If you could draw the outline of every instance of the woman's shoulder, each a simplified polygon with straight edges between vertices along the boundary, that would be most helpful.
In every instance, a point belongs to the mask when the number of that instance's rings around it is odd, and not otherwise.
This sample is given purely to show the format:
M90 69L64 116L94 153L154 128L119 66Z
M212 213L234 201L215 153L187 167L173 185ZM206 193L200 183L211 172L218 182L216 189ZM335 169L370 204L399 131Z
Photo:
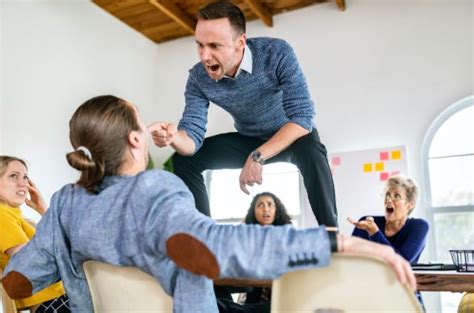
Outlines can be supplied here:
M14 237L14 233L18 232L18 230L23 229L28 229L28 234L34 234L34 227L29 220L25 219L21 212L20 208L15 208L7 206L0 204L0 233L5 232L10 234L10 236L6 236L10 239ZM3 241L7 239L0 236Z
M429 229L429 225L427 221L421 218L412 218L414 217L407 219L407 224L411 225L418 228L422 227L423 228Z
M411 236L415 234L422 235L420 236L424 237L428 234L429 230L429 225L424 219L418 218L408 218L403 228L399 231L402 232L406 235Z
M22 219L21 212L22 211L18 208L13 208L4 204L0 203L0 220L5 219L14 219L19 220L17 219Z

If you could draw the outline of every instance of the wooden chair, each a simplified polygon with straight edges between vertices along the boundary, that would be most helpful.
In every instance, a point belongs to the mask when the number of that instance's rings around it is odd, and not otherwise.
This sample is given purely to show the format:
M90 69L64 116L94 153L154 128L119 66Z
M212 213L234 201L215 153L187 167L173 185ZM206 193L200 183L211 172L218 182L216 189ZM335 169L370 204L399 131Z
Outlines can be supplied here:
M272 313L294 312L303 313L320 313L324 312L339 313L406 313L411 312L424 313L413 291L407 286L400 283L397 279L395 271L385 262L376 258L350 255L334 254L329 267L287 273L273 282L271 310Z
M17 313L17 310L16 305L14 300L10 298L3 288L3 286L0 282L0 293L3 311L3 313ZM0 271L0 280L3 276L3 272L1 268Z
M173 303L171 297L166 294L155 278L134 267L120 267L96 261L87 261L83 265L91 295L95 313L114 312L158 312L162 313L167 312L172 312Z

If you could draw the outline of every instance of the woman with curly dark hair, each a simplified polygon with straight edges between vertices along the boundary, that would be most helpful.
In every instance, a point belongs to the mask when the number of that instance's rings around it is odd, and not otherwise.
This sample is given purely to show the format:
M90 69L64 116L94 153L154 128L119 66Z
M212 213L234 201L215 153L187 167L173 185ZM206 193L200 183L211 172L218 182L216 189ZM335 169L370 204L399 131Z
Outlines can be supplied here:
M277 196L270 192L263 192L256 195L253 199L250 206L244 221L245 224L275 225L280 225L291 224L291 218L288 214L284 205L281 201Z
M268 288L250 288L228 287L221 287L215 286L215 290L220 313L229 313L240 312L251 313L255 312L262 313L270 313L270 308L271 290ZM258 224L264 226L269 225L278 226L291 224L291 218L288 214L284 205L280 199L274 194L270 192L263 192L258 194L253 198L244 221L245 224ZM243 304L234 303L231 296L230 292L242 292L246 292L245 303Z

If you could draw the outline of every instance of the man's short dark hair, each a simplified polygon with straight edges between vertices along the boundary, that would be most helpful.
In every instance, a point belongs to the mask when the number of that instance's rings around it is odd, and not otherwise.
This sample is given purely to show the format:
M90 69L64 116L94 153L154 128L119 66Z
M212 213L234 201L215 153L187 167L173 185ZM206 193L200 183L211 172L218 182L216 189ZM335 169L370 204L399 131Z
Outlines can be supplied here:
M246 32L246 24L245 17L243 13L239 7L228 1L217 1L209 4L197 12L197 20L211 20L224 18L228 18L231 26L238 35L240 35Z

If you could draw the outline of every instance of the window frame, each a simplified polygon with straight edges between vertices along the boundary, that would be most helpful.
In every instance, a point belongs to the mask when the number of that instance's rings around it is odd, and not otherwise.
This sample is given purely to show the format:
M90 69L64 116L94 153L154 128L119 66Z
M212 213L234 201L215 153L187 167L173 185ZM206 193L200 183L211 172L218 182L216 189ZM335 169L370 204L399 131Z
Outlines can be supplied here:
M429 151L434 137L447 120L460 111L474 105L474 95L471 95L460 100L451 105L439 114L431 124L427 131L422 144L422 162L421 166L422 180L425 187L423 194L426 210L426 214L429 222L433 229L431 232L431 241L430 245L431 257L438 255L437 251L434 219L436 214L443 213L459 213L472 212L474 209L474 205L444 206L433 206L431 190L431 180L429 166Z
M293 164L295 166L295 172L291 171L291 173L294 173L298 175L298 188L299 214L291 214L289 211L288 213L294 223L296 222L297 228L303 228L303 222L305 218L304 213L304 206L307 201L304 183L302 176L298 168ZM208 170L203 173L204 181L209 199L209 203L211 206L211 201L212 193L210 183L211 185L213 171L225 170L225 168L221 169ZM224 218L214 219L217 223L222 224L241 224L245 218L245 214L241 219L240 217L234 218ZM280 172L278 173L271 173L270 175L285 173L286 172ZM263 172L263 179L268 178ZM275 162L278 163L288 163L292 164L291 162ZM240 170L238 169L232 169L235 170ZM212 213L212 209L210 208L210 209Z

